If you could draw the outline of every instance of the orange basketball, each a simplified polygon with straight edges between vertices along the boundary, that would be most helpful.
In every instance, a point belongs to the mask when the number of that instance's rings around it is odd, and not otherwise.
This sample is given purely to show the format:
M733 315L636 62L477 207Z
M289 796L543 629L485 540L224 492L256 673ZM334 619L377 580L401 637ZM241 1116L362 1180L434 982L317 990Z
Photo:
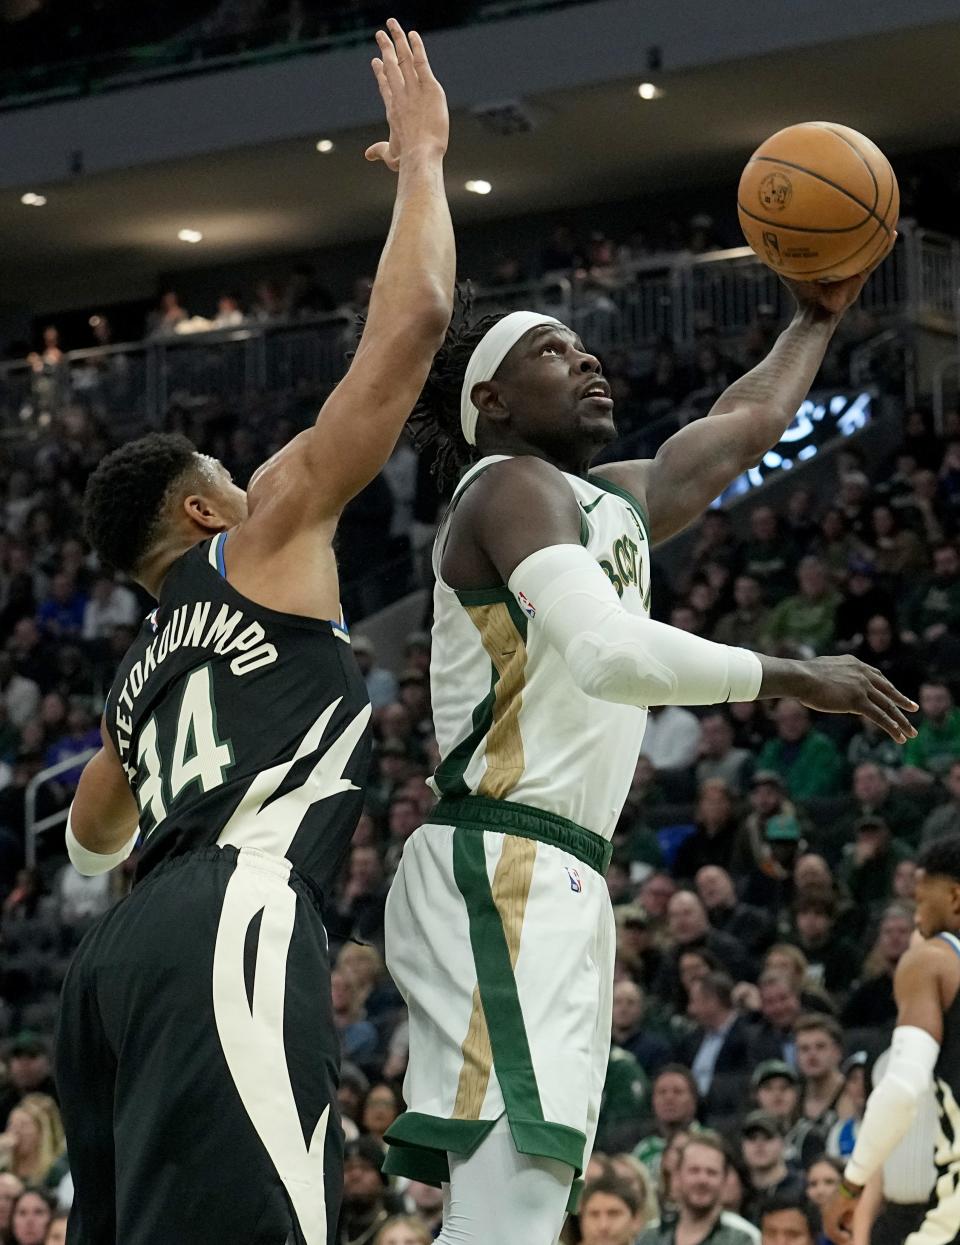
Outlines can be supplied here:
M879 257L895 230L899 209L899 188L889 161L874 143L853 129L833 123L807 122L779 130L756 150L745 167L738 188L738 217L747 242L763 262L783 276L820 281L838 281L864 271Z

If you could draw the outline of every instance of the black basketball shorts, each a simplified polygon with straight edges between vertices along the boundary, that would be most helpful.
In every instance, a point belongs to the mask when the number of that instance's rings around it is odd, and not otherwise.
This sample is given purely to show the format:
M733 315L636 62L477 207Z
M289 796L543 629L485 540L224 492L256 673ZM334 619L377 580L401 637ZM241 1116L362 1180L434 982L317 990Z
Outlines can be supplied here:
M56 1072L76 1193L66 1239L75 1245L334 1245L342 1184L342 1134L336 1099L340 1046L332 1018L326 934L312 892L283 859L250 849L212 847L186 854L160 866L103 918L82 942L65 980L57 1036Z

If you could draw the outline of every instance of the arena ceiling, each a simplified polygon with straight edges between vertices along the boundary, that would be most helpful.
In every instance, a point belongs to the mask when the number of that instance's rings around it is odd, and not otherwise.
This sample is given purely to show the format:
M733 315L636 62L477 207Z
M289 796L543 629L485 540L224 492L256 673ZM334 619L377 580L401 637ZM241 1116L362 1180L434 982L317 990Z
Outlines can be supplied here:
M807 118L837 120L866 132L892 154L960 143L960 93L956 88L960 49L960 22L655 77L664 97L647 103L635 93L638 79L528 98L536 130L504 137L491 133L468 113L455 113L447 179L457 222L626 197L718 177L732 181L750 150L776 128ZM305 133L303 139L85 178L49 187L24 186L0 195L0 301L55 308L151 293L156 272L217 264L241 257L309 249L383 234L392 198L391 178L362 161L362 150L380 133L368 129L332 134L335 151L320 156L314 143L325 134ZM495 190L483 198L463 190L468 178L487 178ZM191 248L176 237L184 226L204 232L204 242ZM19 198L26 190L47 194L43 208L24 207Z

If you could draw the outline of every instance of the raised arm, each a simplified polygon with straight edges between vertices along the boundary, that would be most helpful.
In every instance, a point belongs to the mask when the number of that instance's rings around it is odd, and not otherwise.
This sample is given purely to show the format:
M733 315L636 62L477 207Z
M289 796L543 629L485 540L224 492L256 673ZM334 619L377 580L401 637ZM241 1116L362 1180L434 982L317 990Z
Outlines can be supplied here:
M724 489L780 441L812 384L839 321L858 296L874 265L868 272L842 282L826 283L784 281L797 300L796 314L764 360L725 390L706 417L691 423L667 440L652 460L603 465L599 473L643 496L650 516L654 544L676 534L697 518ZM892 240L878 264L893 246Z
M69 814L66 841L69 856L78 871L85 875L96 875L115 867L128 857L138 837L139 808L105 724L101 724L101 749L84 767Z
M346 503L376 475L388 459L427 376L432 359L442 341L451 316L455 273L455 244L442 177L449 125L445 95L430 66L423 42L414 31L408 37L394 19L377 35L381 55L372 62L390 126L389 141L374 144L365 155L399 174L392 224L378 267L363 335L347 374L325 403L313 427L300 434L255 474L248 488L249 509L258 526L270 522L271 535L282 541L336 518Z
M627 610L594 556L580 544L580 516L573 493L558 469L535 457L517 457L490 468L464 495L454 514L442 564L444 579L457 588L479 588L504 583L528 616L562 658L573 681L585 695L617 703L641 705L696 705L790 696L819 711L857 714L870 718L900 744L917 733L903 713L917 708L878 672L851 657L796 661L760 656L741 648L718 644Z

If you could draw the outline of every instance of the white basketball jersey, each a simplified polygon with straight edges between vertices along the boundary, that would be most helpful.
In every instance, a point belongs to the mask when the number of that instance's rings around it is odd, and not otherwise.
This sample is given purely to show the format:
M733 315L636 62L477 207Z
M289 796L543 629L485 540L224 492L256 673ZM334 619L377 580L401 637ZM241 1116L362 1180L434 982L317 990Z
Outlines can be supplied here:
M453 798L475 795L521 803L564 817L608 839L612 837L633 776L646 722L646 709L588 697L574 684L560 655L506 587L481 590L454 590L443 582L439 569L450 517L459 495L482 471L508 456L489 456L473 466L461 480L433 551L436 577L431 675L433 714L441 760L432 783L437 794ZM650 557L648 524L639 502L618 486L596 477L583 478L564 473L580 507L581 544L597 559L630 613L648 615L650 600Z

